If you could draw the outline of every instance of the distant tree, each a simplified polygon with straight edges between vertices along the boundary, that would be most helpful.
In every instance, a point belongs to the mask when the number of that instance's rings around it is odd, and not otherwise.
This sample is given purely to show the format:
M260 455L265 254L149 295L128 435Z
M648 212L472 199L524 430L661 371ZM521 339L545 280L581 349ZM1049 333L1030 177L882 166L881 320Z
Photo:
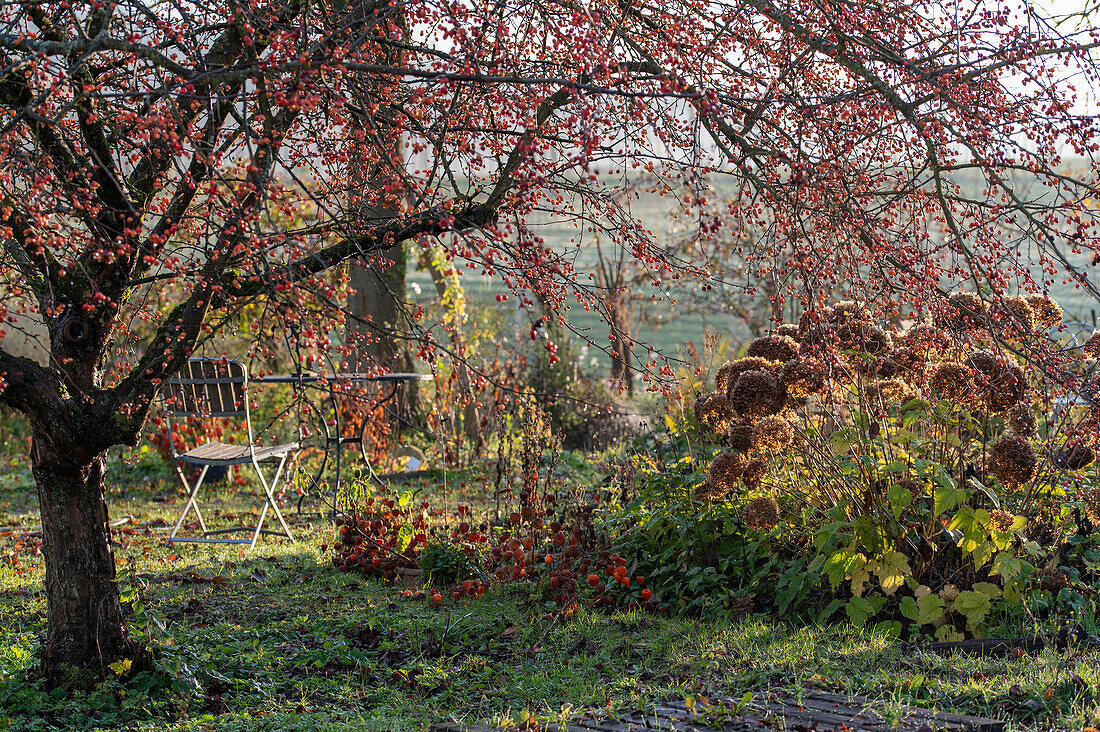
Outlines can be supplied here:
M555 1L359 3L288 0L161 3L121 0L86 3L27 0L0 6L0 309L40 318L48 333L48 365L0 351L0 399L27 417L33 434L31 456L43 522L48 631L42 653L42 671L52 679L99 676L110 661L130 655L109 537L103 475L107 449L136 442L159 390L226 314L251 302L274 329L297 328L303 302L339 303L338 279L322 276L330 269L441 233L458 234L450 254L560 310L569 299L594 307L570 264L526 230L525 218L536 209L576 210L642 170L659 180L726 178L741 218L765 221L799 291L810 294L849 280L873 296L918 303L948 278L970 278L1002 291L1019 275L1032 290L1067 276L1095 297L1098 289L1071 257L1099 251L1094 213L1084 202L1096 194L1097 120L1076 111L1073 86L1095 84L1095 30L1059 31L1027 6L955 0L775 2L572 3ZM682 267L633 234L622 243L655 274L676 274ZM391 139L403 141L393 186L371 185L368 161L383 161ZM326 348L330 332L302 326L296 342L308 351ZM1015 251L1017 273L990 270L990 255ZM702 192L678 201L685 216L705 210ZM957 179L968 172L982 179L980 195L965 194ZM308 208L307 223L289 229L276 224ZM651 389L671 368L641 375ZM364 208L394 212L383 219L359 216ZM1030 280L1029 257L1048 271ZM1064 155L1087 159L1075 173ZM430 359L434 342L429 335L419 348Z

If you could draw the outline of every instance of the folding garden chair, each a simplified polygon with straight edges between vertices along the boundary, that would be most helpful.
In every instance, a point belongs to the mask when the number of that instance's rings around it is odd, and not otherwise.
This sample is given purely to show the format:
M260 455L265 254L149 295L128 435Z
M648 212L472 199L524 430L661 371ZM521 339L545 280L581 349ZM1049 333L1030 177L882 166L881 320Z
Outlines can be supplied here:
M298 442L269 446L255 445L246 388L248 380L246 365L239 361L211 358L193 358L188 360L180 376L167 382L165 394L169 441L177 472L188 494L188 499L167 540L169 545L175 542L248 544L251 551L261 533L294 538L278 507L273 493L283 472L288 457L299 450ZM258 476L266 497L256 527L243 526L209 531L198 507L197 496L210 468L248 464L252 464ZM209 442L182 453L175 453L172 425L173 419L193 415L214 418L243 416L247 425L248 445L237 445L220 442ZM202 536L179 536L178 532L191 508L195 512L202 530ZM270 506L284 531L263 530L263 525ZM260 462L279 461L270 482L261 470ZM201 471L192 486L183 468L184 464L199 466ZM251 539L213 538L218 535L242 531L251 532Z

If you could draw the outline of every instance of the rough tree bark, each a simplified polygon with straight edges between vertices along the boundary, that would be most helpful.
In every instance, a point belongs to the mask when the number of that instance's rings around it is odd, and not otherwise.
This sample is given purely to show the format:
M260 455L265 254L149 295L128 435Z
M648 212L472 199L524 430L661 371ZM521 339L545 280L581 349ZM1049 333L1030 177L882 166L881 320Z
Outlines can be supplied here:
M410 372L414 370L413 355L400 335L408 332L404 309L406 298L406 255L404 245L398 245L383 253L383 258L394 262L390 267L364 266L357 262L352 264L350 274L351 292L348 299L348 311L353 316L351 327L356 344L353 364L355 371L382 367L392 372ZM415 409L418 393L416 382L402 385L395 397L396 415L406 420ZM401 422L395 419L394 428L399 430Z
M54 442L54 436L44 429L34 429L32 462L43 522L43 545L47 602L48 632L42 652L41 672L50 679L76 681L85 676L103 677L106 664L133 654L125 629L119 589L115 579L115 560L111 547L104 479L106 454L82 455Z

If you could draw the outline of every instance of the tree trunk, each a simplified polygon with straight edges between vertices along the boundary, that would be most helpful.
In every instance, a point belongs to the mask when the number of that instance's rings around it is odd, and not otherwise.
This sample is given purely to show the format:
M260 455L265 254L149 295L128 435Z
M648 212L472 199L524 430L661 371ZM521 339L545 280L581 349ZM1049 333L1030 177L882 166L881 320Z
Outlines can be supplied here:
M64 686L85 686L105 676L107 664L134 655L126 632L110 539L104 483L105 453L96 454L86 461L75 460L57 447L50 435L36 428L31 456L43 525L48 634L41 652L41 671L47 679Z
M611 368L611 380L624 384L630 397L634 395L633 373L634 345L630 335L633 329L633 314L631 304L620 298L624 297L620 294L608 307L607 312L611 330L616 339L613 345L613 352Z
M410 332L404 311L406 296L406 270L405 247L398 246L385 252L384 256L395 263L386 269L354 263L350 271L351 292L348 299L348 312L354 316L349 325L356 335L353 370L358 371L381 367L393 372L412 372L415 368L414 359L403 336ZM418 395L417 382L409 382L399 386L392 408L396 419L393 427L399 431L402 420L409 420L415 411Z

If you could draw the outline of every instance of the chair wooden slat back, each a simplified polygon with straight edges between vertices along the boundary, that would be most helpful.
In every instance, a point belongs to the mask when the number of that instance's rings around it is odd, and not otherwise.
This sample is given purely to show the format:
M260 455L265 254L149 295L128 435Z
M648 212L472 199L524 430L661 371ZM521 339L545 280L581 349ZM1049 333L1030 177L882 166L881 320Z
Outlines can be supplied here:
M165 389L166 411L173 416L200 415L214 417L248 416L246 396L247 369L241 361L210 358L192 358L186 363L179 376L168 382Z

